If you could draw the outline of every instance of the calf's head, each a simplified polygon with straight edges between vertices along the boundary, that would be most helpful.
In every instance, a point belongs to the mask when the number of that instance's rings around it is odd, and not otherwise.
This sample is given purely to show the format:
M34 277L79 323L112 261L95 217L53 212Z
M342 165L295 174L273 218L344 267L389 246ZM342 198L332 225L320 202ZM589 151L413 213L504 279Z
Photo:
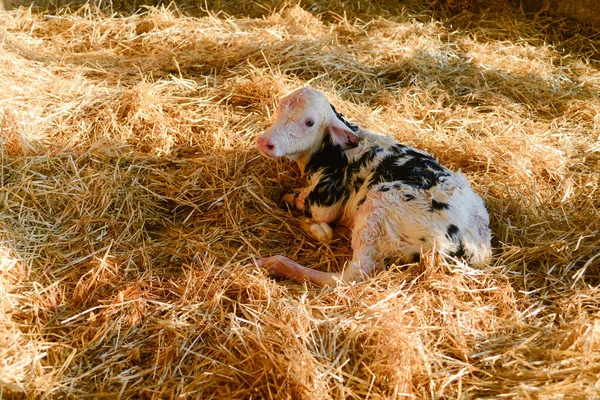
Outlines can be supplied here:
M342 120L338 118L330 105L322 93L309 87L302 87L281 98L273 125L257 139L257 147L265 155L269 157L287 157L293 160L301 160L318 150L323 140L330 140L334 145L338 145L344 149L354 147L359 140L355 133Z

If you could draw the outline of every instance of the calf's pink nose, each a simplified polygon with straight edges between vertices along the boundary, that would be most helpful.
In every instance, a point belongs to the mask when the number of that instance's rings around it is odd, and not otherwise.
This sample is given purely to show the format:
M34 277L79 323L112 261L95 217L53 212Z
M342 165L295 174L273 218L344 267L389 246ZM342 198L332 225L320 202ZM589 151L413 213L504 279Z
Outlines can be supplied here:
M263 153L270 154L274 151L275 147L269 138L263 135L262 135L258 137L257 142L257 146Z

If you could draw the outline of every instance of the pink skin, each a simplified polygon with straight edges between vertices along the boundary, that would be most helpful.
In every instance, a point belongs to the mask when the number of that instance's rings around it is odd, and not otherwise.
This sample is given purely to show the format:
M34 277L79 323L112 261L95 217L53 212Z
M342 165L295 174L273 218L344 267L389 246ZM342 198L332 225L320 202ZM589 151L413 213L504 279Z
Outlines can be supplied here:
M275 156L271 154L274 150L274 146L271 142L270 138L267 137L263 135L262 135L258 137L257 142L257 146L261 153L270 157L274 157Z
M334 286L340 278L340 274L328 273L305 267L284 256L276 255L276 256L261 258L257 260L257 265L260 267L265 269L271 275L289 279L301 283L310 282L320 286Z

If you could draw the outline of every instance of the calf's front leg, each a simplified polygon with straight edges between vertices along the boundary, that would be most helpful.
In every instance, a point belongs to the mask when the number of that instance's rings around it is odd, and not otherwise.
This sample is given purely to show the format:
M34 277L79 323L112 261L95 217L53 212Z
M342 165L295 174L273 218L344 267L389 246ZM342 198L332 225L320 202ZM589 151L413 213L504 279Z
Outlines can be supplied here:
M289 206L303 212L306 198L310 192L310 188L305 188L303 189L296 189L288 192L283 196L282 200Z
M336 273L329 273L312 269L301 265L290 259L283 256L277 255L274 256L257 259L257 265L262 268L263 268L271 275L292 280L301 283L310 282L319 286L335 286L342 276Z
M374 206L372 200L367 200L359 210L353 230L352 240L353 258L345 267L342 273L328 273L308 268L286 257L279 255L257 259L257 265L265 270L271 275L293 280L300 283L310 282L319 286L333 286L340 282L360 282L372 275L376 271L381 269L384 257L379 250L381 241L387 239L379 234L387 214L374 212Z
M308 236L321 243L326 243L332 240L333 236L333 232L328 223L315 221L314 219L307 217L300 217L300 226ZM310 192L309 187L304 189L300 189L286 193L283 197L282 200L291 207L304 212L306 198Z

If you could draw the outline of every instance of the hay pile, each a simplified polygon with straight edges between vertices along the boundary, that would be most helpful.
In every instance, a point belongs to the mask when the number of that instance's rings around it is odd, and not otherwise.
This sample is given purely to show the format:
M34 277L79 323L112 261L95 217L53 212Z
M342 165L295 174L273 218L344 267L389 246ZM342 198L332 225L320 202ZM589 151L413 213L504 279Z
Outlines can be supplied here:
M599 39L563 21L528 18L506 5L451 15L440 4L374 2L343 9L340 3L316 2L272 8L245 1L242 10L230 3L218 5L231 15L150 8L140 14L121 16L89 7L46 13L23 9L0 11L0 397L283 398L588 398L600 396L600 173L600 102ZM489 205L495 242L495 263L483 272L430 255L420 263L395 267L363 283L323 289L272 279L252 265L256 257L282 253L316 269L339 270L351 254L346 239L320 246L305 237L291 214L277 205L283 191L299 184L300 176L292 162L262 158L254 147L254 137L268 125L278 96L307 82L324 91L340 111L358 123L434 153L444 164L463 171Z

